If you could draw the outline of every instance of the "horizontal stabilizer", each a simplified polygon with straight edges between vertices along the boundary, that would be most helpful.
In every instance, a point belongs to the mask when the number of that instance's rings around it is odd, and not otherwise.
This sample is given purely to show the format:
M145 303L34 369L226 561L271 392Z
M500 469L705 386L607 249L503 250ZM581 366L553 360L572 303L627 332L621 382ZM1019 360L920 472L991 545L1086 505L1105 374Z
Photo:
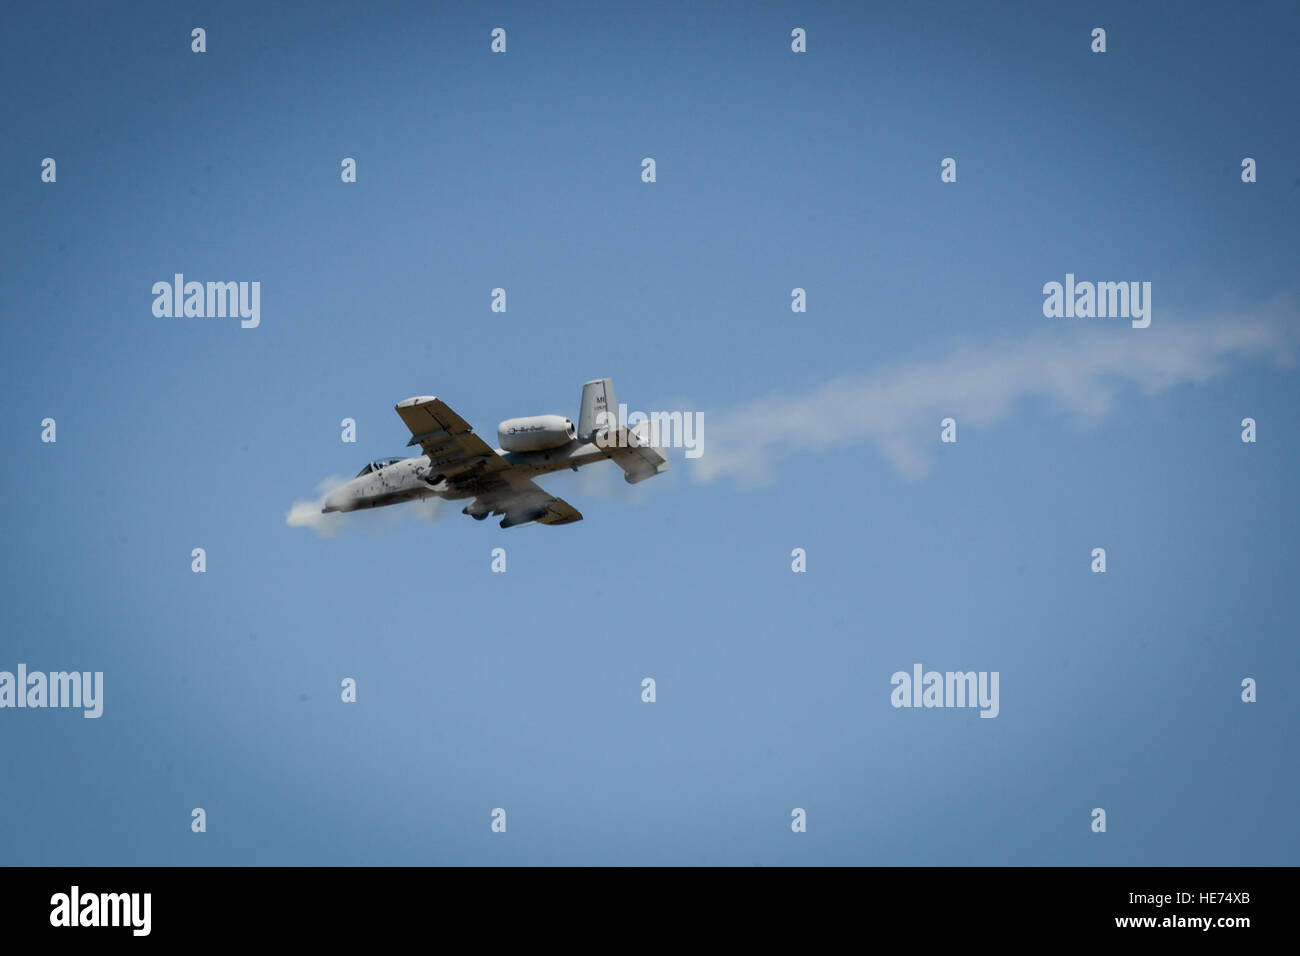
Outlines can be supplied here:
M620 424L614 431L603 433L597 437L596 444L604 454L625 472L625 482L634 484L669 470L668 461L659 450Z

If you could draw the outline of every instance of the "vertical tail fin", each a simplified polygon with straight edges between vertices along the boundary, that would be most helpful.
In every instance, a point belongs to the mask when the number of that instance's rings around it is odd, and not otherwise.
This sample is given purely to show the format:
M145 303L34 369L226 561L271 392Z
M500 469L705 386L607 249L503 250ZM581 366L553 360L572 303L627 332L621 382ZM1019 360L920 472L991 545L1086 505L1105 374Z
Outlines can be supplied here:
M577 430L577 438L585 442L592 441L595 434L603 428L614 430L618 427L618 410L612 380L607 378L590 381L584 384Z
M659 450L649 445L647 440L628 430L621 419L611 379L598 379L584 384L577 433L579 441L593 442L601 432L606 433L604 438L596 443L604 455L616 463L624 472L627 483L636 483L668 470L668 461Z

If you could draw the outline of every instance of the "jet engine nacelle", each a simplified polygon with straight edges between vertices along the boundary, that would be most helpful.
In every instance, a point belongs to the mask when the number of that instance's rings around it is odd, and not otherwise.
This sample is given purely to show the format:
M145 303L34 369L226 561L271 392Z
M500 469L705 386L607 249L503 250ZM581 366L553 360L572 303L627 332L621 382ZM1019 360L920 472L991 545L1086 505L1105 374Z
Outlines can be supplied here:
M574 440L576 436L572 420L555 414L511 419L501 422L498 428L498 438L501 449L513 452L527 452L551 449L563 446Z

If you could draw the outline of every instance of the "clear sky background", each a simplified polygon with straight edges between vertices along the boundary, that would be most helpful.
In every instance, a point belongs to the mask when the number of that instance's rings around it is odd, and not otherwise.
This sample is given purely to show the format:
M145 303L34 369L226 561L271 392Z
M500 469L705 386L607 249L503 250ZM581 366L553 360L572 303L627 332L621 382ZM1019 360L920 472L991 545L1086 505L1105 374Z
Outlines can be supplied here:
M4 385L0 669L104 671L104 716L88 721L75 711L0 710L5 864L1297 864L1297 440L1300 189L1295 5L1107 4L416 4L54 4L4 7L0 138ZM435 522L400 508L352 516L332 539L285 521L321 480L401 452L409 435L391 408L408 395L439 395L491 441L502 418L552 412L576 418L582 382L608 375L629 408L704 411L704 456L630 490L613 464L540 481L585 513L575 526L502 529L446 508ZM261 324L153 317L151 285L178 272L198 281L261 281ZM1000 672L1000 715L890 707L891 674L925 668ZM1043 283L1078 278L1152 282L1152 325L1043 317ZM939 444L943 416L958 419L958 443ZM507 548L508 573L490 573L491 549ZM941 158L957 159L958 182L940 183ZM190 52L192 27L206 28L208 53ZM508 53L488 51L495 26L507 29ZM1095 26L1108 30L1108 53L1089 52ZM791 288L807 289L808 313L790 311ZM1244 156L1258 160L1258 183L1240 182ZM808 53L790 52L792 28L807 29ZM340 182L342 157L357 159L358 182ZM1242 678L1258 680L1258 703L1240 701ZM508 312L489 311L492 288L507 289ZM342 678L357 680L358 703L340 702ZM39 441L44 417L57 419L57 444ZM192 548L207 549L207 573L190 572ZM1090 832L1092 808L1107 809L1107 833ZM1258 443L1239 440L1245 416L1258 421ZM1088 569L1097 546L1108 549L1108 573ZM489 831L494 807L508 811L507 833ZM57 159L57 183L39 181L45 156ZM207 833L190 832L193 807L207 810ZM807 549L807 573L791 573L793 548ZM357 420L357 443L339 440L344 417ZM658 182L640 181L645 156L656 158ZM641 702L642 678L657 680L657 702Z

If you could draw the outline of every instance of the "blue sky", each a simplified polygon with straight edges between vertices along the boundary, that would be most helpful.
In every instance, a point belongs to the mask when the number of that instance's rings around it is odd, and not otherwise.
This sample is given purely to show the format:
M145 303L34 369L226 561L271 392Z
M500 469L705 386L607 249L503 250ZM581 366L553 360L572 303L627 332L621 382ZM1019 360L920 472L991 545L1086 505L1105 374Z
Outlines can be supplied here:
M1294 864L1297 579L1295 306L1299 188L1294 6L943 4L875 10L858 4L299 5L9 6L4 12L3 208L5 531L0 669L104 671L105 712L0 710L8 864ZM438 394L491 440L502 418L552 412L576 417L581 383L608 375L629 408L703 410L705 455L631 490L611 474L542 479L586 515L578 525L503 530L447 510L435 523L396 511L353 516L334 539L284 521L323 479L402 451L408 435L391 407L409 395ZM1153 326L1044 318L1042 286L1065 277L1153 283ZM261 324L153 317L151 286L179 271L196 280L261 282ZM891 674L925 668L1000 672L1000 714L890 707ZM939 444L939 418L957 417L958 443ZM919 465L901 468L890 441L914 450ZM492 548L507 548L508 573L490 573ZM1258 160L1258 183L1240 182L1243 156ZM508 53L488 52L495 26L507 29ZM1258 680L1258 703L1240 701L1241 678ZM1096 546L1108 549L1107 574L1088 571ZM208 53L190 52L192 27L206 28ZM358 182L340 182L341 158L357 159ZM339 701L342 678L358 681L358 703ZM492 288L508 290L508 312L489 311ZM808 312L791 313L791 288L807 289ZM807 29L808 53L790 52L793 27ZM1107 833L1089 831L1092 808L1107 809ZM207 833L190 832L191 808L207 810ZM340 442L342 418L357 420L357 444ZM939 160L951 156L959 181L940 183ZM1108 52L1089 52L1095 26L1107 29ZM207 573L190 572L193 547L207 549ZM507 833L489 831L494 807L508 811ZM1258 421L1257 443L1239 441L1245 416ZM39 181L45 156L57 160L57 183ZM808 572L791 573L794 547L807 549ZM807 833L790 831L793 807L807 810ZM40 442L43 418L57 420L57 443ZM657 702L641 702L642 678L657 680Z

